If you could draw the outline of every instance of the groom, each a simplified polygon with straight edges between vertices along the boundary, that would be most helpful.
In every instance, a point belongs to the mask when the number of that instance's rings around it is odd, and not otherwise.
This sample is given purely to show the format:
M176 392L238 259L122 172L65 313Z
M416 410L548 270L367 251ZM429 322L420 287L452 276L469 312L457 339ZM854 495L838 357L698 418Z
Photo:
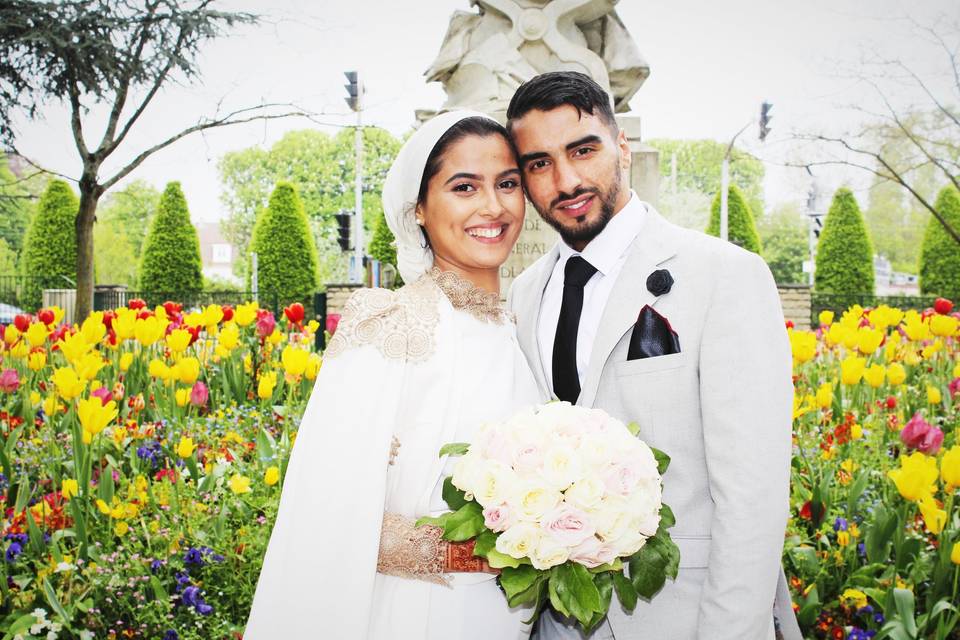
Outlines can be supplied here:
M561 242L514 281L507 303L516 314L519 340L544 395L603 410L626 422L638 422L644 440L673 458L664 480L664 500L677 515L671 535L681 551L679 574L649 601L641 600L631 616L615 605L591 639L752 640L800 637L780 563L788 511L792 405L791 356L776 286L763 259L732 244L670 224L629 189L630 150L624 133L617 128L608 94L587 76L572 71L539 75L517 89L507 112L509 129L518 152L526 194L543 219L560 233ZM568 621L544 615L538 633L543 639L583 637Z

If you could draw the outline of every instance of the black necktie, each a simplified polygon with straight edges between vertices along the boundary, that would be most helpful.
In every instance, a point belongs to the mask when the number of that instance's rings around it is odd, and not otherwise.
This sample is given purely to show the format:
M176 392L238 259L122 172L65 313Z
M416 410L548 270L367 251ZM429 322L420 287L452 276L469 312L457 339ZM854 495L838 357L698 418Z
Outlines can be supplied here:
M554 391L559 399L575 403L580 393L580 385L576 361L578 328L583 304L584 286L598 270L580 256L571 256L565 266L562 303L558 320L553 349L552 371Z

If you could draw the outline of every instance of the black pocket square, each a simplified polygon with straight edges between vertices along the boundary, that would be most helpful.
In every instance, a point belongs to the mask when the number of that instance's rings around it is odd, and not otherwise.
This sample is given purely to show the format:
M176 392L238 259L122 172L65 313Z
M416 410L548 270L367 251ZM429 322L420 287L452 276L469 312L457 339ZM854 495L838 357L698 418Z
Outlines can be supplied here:
M679 338L670 325L669 321L647 304L641 310L633 329L628 349L627 361L672 354L680 352Z

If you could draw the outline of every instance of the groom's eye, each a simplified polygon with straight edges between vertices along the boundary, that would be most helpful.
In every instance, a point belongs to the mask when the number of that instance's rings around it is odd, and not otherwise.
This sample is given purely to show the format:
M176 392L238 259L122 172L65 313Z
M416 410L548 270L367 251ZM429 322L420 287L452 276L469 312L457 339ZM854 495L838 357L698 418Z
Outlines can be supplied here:
M591 147L578 147L574 152L574 156L584 156L590 154L595 150Z
M547 166L548 161L544 159L535 160L528 164L527 169L529 171L535 171L543 168Z

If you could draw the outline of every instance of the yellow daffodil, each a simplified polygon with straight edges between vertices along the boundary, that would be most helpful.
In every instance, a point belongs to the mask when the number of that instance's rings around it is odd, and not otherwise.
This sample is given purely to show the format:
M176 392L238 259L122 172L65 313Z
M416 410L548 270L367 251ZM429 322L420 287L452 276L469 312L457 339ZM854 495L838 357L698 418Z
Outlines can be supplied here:
M850 385L855 385L859 383L863 375L866 365L866 361L864 358L855 356L847 356L841 363L841 380L843 384Z
M47 356L46 351L42 350L30 352L27 360L29 368L34 371L39 371L45 367L47 360Z
M176 353L180 353L186 350L189 345L193 335L188 331L184 329L175 329L166 336L166 343L171 352Z
M960 445L955 445L945 452L940 462L940 476L948 492L960 488Z
M824 310L819 313L818 318L820 325L828 326L832 324L835 316L834 311L830 310Z
M309 354L306 350L295 347L292 345L287 345L283 350L281 358L282 364L286 373L291 376L297 377L303 374L307 366L309 358Z
M925 455L917 450L908 456L900 455L900 468L889 471L887 475L893 480L901 496L909 501L918 501L933 494L936 490L937 470L937 464L935 459Z
M264 481L268 486L272 486L276 484L279 480L280 476L280 472L278 466L270 466L266 471L264 477Z
M91 345L97 345L102 341L107 331L106 327L103 322L103 312L96 311L91 313L82 323L80 331L87 343Z
M235 474L229 479L228 483L229 487L234 494L243 494L251 491L250 483L250 479L240 474Z
M942 395L940 389L936 387L928 385L926 389L927 397L928 402L935 405L940 404L942 400Z
M54 385L59 395L68 402L81 394L86 387L86 382L80 378L72 368L68 367L63 367L55 370L53 376Z
M35 322L30 325L25 335L31 347L37 347L43 345L49 333L46 325L41 322Z
M70 478L66 478L62 480L61 493L65 500L69 500L78 494L79 490L79 486L77 480Z
M174 367L177 379L183 384L191 385L195 383L199 377L200 373L200 364L196 357L184 357Z
M258 397L261 399L267 399L272 397L277 381L277 373L272 371L262 374L258 383Z
M242 327L247 326L256 320L256 314L259 308L258 303L254 302L238 305L236 309L235 308L234 320L236 324Z
M946 523L947 517L946 511L940 508L937 502L932 497L928 496L922 499L918 505L926 527L933 535L938 535L943 529Z
M880 364L874 363L864 371L863 378L871 388L877 388L883 385L886 374L886 370L884 366Z
M98 434L111 422L117 417L118 413L116 402L111 400L105 406L97 396L78 400L77 414L80 422L84 430L94 436Z
M871 355L875 353L884 339L884 332L877 329L873 329L869 327L861 327L857 334L857 348L863 355Z
M890 385L895 386L901 385L906 380L906 371L902 364L896 362L889 365L886 370L886 378Z
M956 334L960 325L960 321L956 318L952 316L936 314L930 318L929 325L931 334L940 337L949 337Z

